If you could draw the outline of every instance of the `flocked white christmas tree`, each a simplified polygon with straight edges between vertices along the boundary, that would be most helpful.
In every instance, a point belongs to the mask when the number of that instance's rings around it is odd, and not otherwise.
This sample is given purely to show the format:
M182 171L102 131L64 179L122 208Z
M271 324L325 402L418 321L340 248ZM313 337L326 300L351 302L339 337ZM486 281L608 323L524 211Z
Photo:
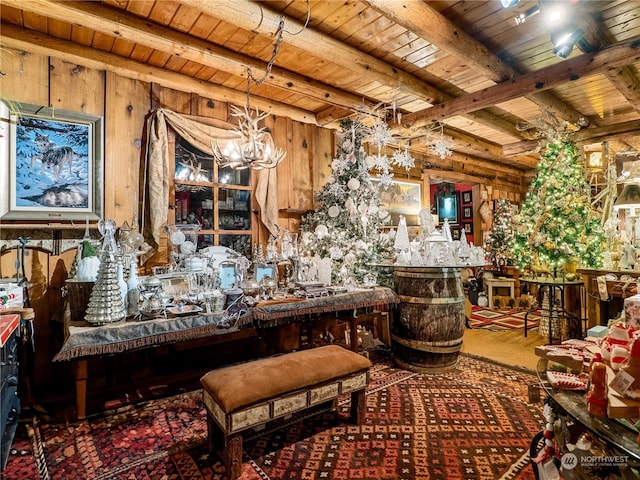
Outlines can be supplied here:
M370 130L359 121L345 120L342 124L342 132L338 134L337 154L331 165L331 175L325 185L315 196L316 210L303 217L301 226L304 252L324 258L332 258L332 280L334 284L362 283L365 275L374 271L378 276L378 283L384 284L383 271L371 266L391 259L394 241L387 235L381 232L381 227L390 222L390 215L383 206L378 191L372 182L365 152L362 146L363 139L370 135Z

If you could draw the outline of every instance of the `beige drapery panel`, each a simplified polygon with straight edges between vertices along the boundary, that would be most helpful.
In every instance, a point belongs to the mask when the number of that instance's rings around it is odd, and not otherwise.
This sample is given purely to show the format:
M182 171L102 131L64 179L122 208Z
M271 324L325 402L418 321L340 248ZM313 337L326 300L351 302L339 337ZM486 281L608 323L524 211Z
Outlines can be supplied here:
M167 126L169 125L186 141L205 152L211 150L211 141L219 141L223 146L225 141L237 138L233 131L223 129L204 124L172 111L160 108L150 113L146 122L146 152L144 170L142 208L142 233L151 250L144 255L143 262L151 257L158 249L161 228L167 223L169 203L169 188L174 180L170 175L170 161L168 149L168 137ZM262 222L270 233L275 234L278 216L277 199L277 170L274 168L257 171L258 179L255 195L260 209Z

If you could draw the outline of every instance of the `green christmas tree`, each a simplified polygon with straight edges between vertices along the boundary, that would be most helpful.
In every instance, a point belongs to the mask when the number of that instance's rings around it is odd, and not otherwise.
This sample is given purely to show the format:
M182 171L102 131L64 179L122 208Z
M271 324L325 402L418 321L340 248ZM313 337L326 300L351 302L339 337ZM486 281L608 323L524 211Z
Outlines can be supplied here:
M367 273L376 273L378 284L385 284L384 271L371 267L391 258L393 242L387 235L381 233L381 227L389 222L390 215L383 206L379 193L371 178L362 143L370 130L359 121L346 120L341 123L342 131L338 137L337 156L332 162L331 175L320 191L315 194L316 210L303 217L301 227L304 250L314 255L332 259L332 283L339 284L352 281L361 283Z
M521 268L543 266L556 271L566 263L574 263L582 267L597 268L601 266L601 256L604 244L604 237L599 216L590 203L589 186L584 174L584 167L580 160L578 148L572 143L566 140L548 144L537 166L537 173L532 181L519 214L514 216L514 233L512 251L515 263Z
M509 201L505 199L497 199L493 216L493 223L484 245L490 259L495 265L506 264L512 260L512 253L513 231L512 227L513 219L512 207Z

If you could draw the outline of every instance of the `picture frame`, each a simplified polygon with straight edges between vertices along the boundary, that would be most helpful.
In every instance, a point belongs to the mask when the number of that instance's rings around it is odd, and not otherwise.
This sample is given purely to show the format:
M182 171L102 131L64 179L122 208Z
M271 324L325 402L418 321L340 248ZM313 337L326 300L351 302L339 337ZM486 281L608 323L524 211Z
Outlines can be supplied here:
M273 264L254 264L254 275L256 282L260 283L260 281L267 277L271 278L277 282L278 280L278 274L277 265Z
M408 226L415 226L419 224L418 215L422 208L422 182L392 180L387 188L379 180L372 177L371 181L376 188L380 196L381 201L385 209L389 212L391 217L390 223L394 225L398 224L400 215L404 215Z
M461 234L461 229L459 228L453 228L452 230L451 228L452 239L455 240L460 240Z
M472 191L464 191L466 192L462 192L462 202L463 204L467 204L472 203Z
M5 192L0 198L0 220L48 220L65 221L102 219L103 213L103 172L104 168L103 149L103 118L99 116L22 103L2 103L0 110L2 121L1 130L9 129L9 141L0 146L0 190Z
M436 198L436 205L439 224L442 225L446 219L450 225L459 225L459 192L454 192L453 194L440 196Z
M469 222L465 223L464 224L464 230L466 235L472 235L473 233L473 223Z
M469 219L473 218L473 210L471 206L464 206L462 209L462 218L465 219Z
M220 271L220 288L224 290L234 288L237 280L236 269L236 264L232 262L222 262L219 267Z

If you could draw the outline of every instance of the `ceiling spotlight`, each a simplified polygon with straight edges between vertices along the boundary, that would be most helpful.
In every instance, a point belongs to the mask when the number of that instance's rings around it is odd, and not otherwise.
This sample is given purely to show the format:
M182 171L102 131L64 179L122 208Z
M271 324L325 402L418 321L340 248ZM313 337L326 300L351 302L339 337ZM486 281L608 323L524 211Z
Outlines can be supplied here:
M500 0L503 8L510 8L516 6L519 2L521 0Z
M539 13L540 13L540 8L537 4L524 12L517 15L514 18L516 25L520 25L526 22L527 19Z
M554 35L553 34L551 39L554 46L553 53L559 57L564 59L567 58L572 51L576 43L583 40L583 32L579 29L575 29L571 31L564 31Z

